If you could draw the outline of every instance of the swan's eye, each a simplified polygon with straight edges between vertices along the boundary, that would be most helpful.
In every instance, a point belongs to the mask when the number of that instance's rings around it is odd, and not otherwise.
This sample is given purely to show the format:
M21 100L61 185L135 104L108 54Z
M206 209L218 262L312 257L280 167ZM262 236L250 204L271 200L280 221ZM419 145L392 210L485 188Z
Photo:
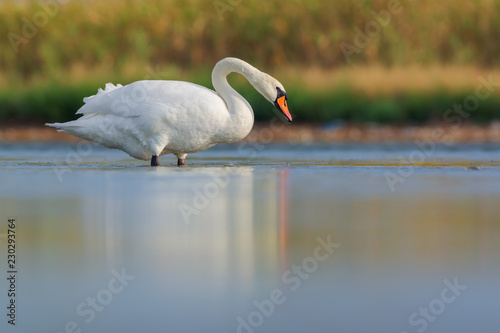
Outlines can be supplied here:
M285 99L287 99L287 95L286 92L284 92L281 88L277 87L276 86L277 94L277 99L281 97L285 96Z

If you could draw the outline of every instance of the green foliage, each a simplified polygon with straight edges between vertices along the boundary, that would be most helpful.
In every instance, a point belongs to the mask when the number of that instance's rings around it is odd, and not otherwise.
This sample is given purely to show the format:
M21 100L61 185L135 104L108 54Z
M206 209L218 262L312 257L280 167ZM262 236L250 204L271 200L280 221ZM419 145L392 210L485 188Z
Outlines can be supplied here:
M330 93L322 92L305 91L301 89L300 82L296 82L289 85L288 92L288 103L295 122L326 122L338 119L353 122L365 122L398 124L406 122L421 123L432 121L445 121L444 114L456 104L462 104L465 98L475 92L450 93L445 91L429 93L404 93L394 97L384 96L375 98L359 92L355 92L345 87ZM83 104L83 97L95 94L99 85L103 88L104 84L82 83L68 85L59 83L51 83L47 85L35 86L25 90L0 91L0 120L31 121L47 122L72 120L78 117L74 114ZM233 79L232 83L252 105L257 121L265 121L273 118L274 107L249 85ZM500 96L493 95L488 99L480 102L478 109L472 112L470 116L462 120L482 122L500 118L499 106L500 102ZM194 80L201 84L211 86L202 80Z
M96 93L95 86L84 84L74 86L54 83L50 83L39 86L34 86L29 89L19 90L0 91L0 120L29 121L63 121L70 120L75 118L74 114L83 104L82 100L84 96L92 95Z

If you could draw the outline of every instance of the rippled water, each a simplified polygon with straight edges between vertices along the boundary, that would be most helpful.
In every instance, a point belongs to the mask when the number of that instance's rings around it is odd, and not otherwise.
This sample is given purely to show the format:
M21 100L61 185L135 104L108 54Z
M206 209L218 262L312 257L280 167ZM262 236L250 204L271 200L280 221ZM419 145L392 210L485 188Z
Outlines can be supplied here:
M173 157L161 157L162 167L152 168L120 152L84 144L6 144L0 145L0 267L7 278L7 219L16 219L16 328L7 323L9 282L4 277L0 283L1 332L278 332L499 332L498 300L500 296L500 147L493 145L465 145L419 148L414 145L356 145L265 145L251 144L223 145L187 157L188 167L176 168Z

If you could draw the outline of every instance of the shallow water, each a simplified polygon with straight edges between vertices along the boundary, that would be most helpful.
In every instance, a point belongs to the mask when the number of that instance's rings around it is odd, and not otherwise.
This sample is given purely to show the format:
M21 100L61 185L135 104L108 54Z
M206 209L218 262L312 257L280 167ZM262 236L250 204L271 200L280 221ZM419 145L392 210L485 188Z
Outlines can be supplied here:
M253 332L498 332L500 317L496 314L500 295L500 185L500 147L493 145L419 146L394 144L278 145L243 144L218 146L187 158L188 167L176 168L173 157L161 157L162 168L150 168L147 162L133 160L123 153L87 144L0 144L0 238L1 276L9 277L7 263L8 218L16 219L16 328L7 323L9 282L4 277L0 283L1 332L41 332Z

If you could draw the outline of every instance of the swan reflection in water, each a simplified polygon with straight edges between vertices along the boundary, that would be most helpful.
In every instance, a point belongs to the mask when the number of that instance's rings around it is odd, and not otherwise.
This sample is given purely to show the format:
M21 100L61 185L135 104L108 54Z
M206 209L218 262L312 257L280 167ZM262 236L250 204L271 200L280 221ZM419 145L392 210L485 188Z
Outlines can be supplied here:
M93 244L87 248L88 256L99 254L106 259L107 267L113 267L133 253L147 251L151 254L141 260L152 260L171 272L173 266L180 270L189 267L203 267L203 273L222 288L229 281L239 281L239 286L252 290L256 271L268 270L271 275L287 268L289 212L289 182L287 169L272 170L264 175L254 176L254 169L250 167L226 168L213 167L186 173L156 172L158 179L140 189L135 188L134 195L127 195L127 184L114 182L112 177L107 177L102 183L102 191L95 195L84 197L82 201L83 218L80 224L83 244Z

